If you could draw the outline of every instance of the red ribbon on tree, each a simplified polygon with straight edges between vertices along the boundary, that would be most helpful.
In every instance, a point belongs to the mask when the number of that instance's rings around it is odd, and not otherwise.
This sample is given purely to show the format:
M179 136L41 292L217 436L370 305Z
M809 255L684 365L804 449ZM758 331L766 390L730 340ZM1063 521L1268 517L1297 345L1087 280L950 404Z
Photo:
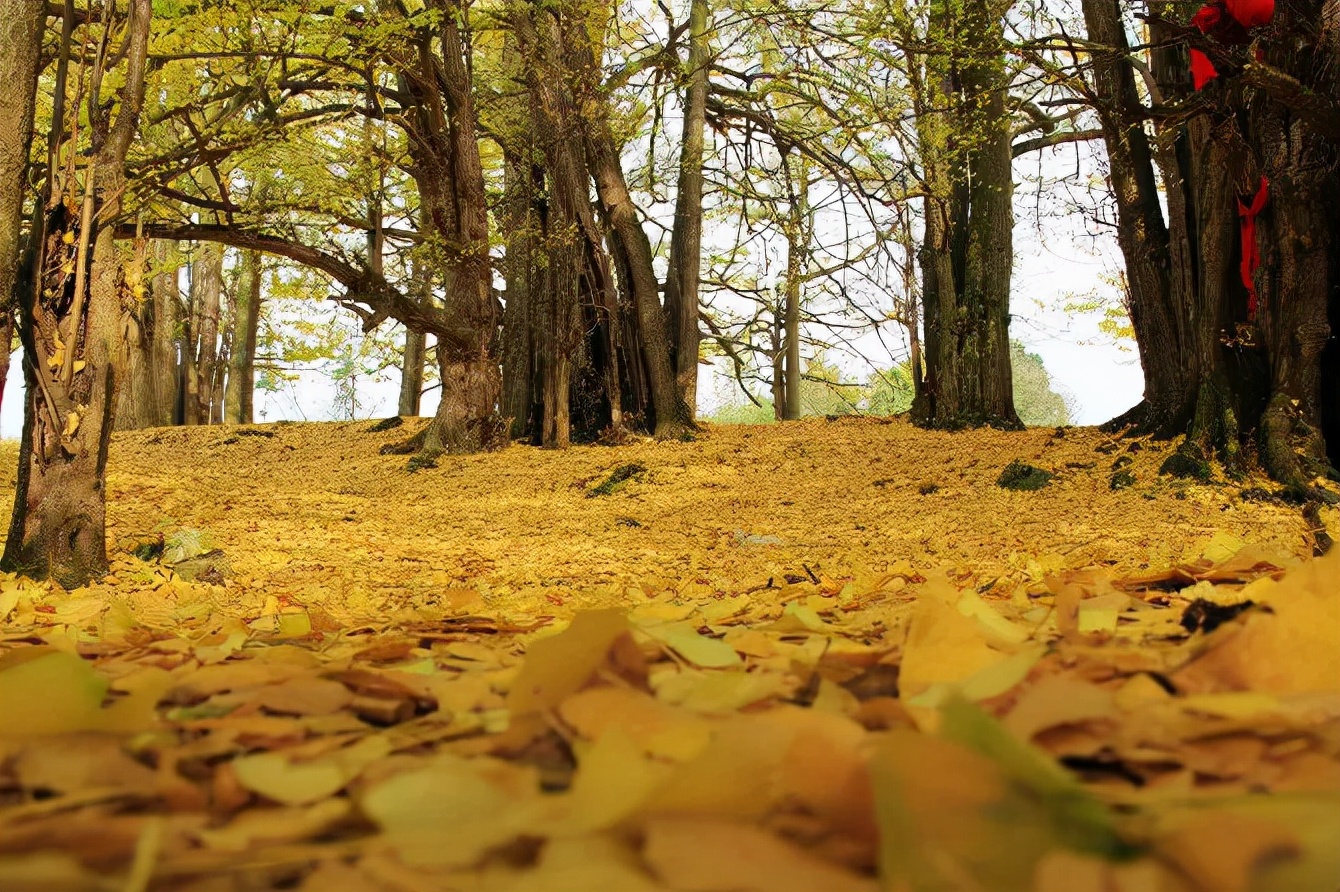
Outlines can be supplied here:
M1194 89L1198 91L1202 89L1206 83L1218 76L1218 72L1206 54L1199 49L1191 48L1190 53L1190 65Z
M1244 28L1249 29L1269 23L1273 17L1275 5L1275 0L1225 0L1226 7L1228 14L1238 22Z
M1269 23L1274 15L1275 0L1212 0L1199 9L1191 20L1191 25L1220 43L1235 45L1250 42L1248 30ZM1190 53L1190 63L1194 88L1199 91L1204 85L1218 76L1217 71L1207 55L1202 50L1191 48Z
M1258 297L1254 282L1254 274L1260 265L1260 253L1256 238L1256 218L1264 208L1268 200L1269 190L1268 178L1262 176L1258 189L1248 206L1241 198L1237 199L1238 212L1240 217L1241 245L1240 275L1248 294L1248 321L1253 321L1256 315L1258 303Z

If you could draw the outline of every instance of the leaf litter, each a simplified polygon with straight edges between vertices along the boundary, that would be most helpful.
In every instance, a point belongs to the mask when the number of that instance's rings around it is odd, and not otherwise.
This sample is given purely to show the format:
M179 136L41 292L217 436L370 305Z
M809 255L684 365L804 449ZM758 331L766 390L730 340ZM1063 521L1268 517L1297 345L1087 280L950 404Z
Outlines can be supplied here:
M1313 560L1307 522L1282 502L1237 496L1241 484L1161 479L1159 443L1126 453L1134 485L1114 490L1091 456L1121 447L1091 430L937 433L895 424L812 422L769 428L713 428L695 444L665 443L447 458L411 477L365 425L271 425L267 437L227 437L205 428L118 434L109 468L112 575L72 593L11 576L0 579L0 876L9 890L405 889L558 892L929 892L933 890L1338 892L1340 883L1340 552ZM1048 487L1015 493L994 484L1012 460L1052 473ZM174 565L219 552L209 570L187 579ZM586 494L611 476L623 476L601 499Z

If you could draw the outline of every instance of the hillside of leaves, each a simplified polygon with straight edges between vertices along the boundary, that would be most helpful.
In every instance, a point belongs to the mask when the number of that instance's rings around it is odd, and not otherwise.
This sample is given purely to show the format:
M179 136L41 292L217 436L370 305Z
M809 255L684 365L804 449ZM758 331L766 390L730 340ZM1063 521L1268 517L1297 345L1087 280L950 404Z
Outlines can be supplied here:
M404 456L379 454L421 424L373 432L370 422L164 429L116 435L108 471L113 574L73 593L6 575L0 587L0 884L13 890L485 890L489 892L930 892L934 890L1338 892L1340 880L1340 551L1313 559L1317 530L1264 480L1180 480L1157 473L1175 444L1111 439L1089 428L928 433L900 421L816 420L763 427L711 427L696 441L542 450L519 446L408 471ZM997 485L1012 461L1039 468L1034 491ZM2 481L12 486L14 444L4 445Z

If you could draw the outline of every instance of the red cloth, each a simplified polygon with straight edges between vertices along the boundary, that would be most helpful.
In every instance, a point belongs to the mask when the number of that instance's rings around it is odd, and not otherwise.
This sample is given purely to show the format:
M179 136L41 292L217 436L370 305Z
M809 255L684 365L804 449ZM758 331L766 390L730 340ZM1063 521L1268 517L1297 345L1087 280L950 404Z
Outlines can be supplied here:
M1198 29L1203 33L1208 33L1216 27L1222 19L1226 8L1217 2L1211 2L1201 7L1193 17L1190 24Z
M1267 24L1273 19L1275 0L1225 0L1226 9L1229 15L1245 28L1249 29Z
M1268 178L1262 176L1258 189L1249 206L1240 197L1237 201L1238 211L1241 221L1241 252L1240 273L1242 281L1248 293L1248 321L1254 320L1257 311L1258 297L1254 282L1254 274L1260 265L1260 253L1256 238L1256 218L1264 208L1268 200L1269 190Z
M1195 91L1202 89L1206 83L1218 76L1217 71L1207 55L1199 49L1191 48L1190 53L1190 64L1194 87Z
M1198 10L1191 20L1190 24L1220 43L1234 45L1244 44L1250 41L1249 30L1268 23L1273 17L1275 0L1210 0ZM1216 69L1204 52L1193 48L1189 51L1194 88L1199 91L1209 81L1218 76Z

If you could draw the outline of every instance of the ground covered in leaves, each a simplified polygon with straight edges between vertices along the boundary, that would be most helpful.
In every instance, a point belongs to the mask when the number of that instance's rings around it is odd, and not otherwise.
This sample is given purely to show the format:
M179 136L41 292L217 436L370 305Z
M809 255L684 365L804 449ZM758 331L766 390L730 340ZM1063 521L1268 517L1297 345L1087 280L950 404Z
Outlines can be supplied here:
M813 421L761 428L710 428L700 440L444 458L415 472L378 448L413 433L413 424L375 433L367 423L154 430L116 436L109 468L111 576L73 593L11 577L0 578L0 890L477 890L493 892L797 892L989 890L1004 892L1340 892L1340 553L1313 560L1319 530L1265 481L1180 480L1157 473L1174 445L1113 439L1088 429L938 433L868 420ZM0 484L12 482L14 447L6 447Z

